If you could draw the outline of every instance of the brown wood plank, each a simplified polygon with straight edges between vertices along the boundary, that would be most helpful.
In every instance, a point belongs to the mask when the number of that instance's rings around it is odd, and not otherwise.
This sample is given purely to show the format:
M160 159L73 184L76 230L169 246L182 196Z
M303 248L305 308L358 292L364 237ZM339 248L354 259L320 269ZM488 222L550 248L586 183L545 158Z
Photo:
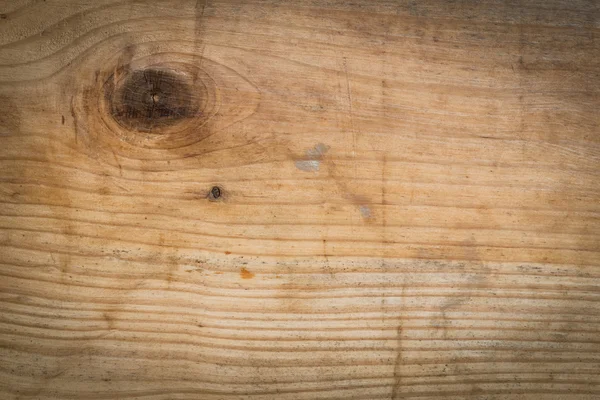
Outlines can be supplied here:
M202 1L17 0L0 2L0 399L597 399L600 394L600 4L584 0L443 1L237 0Z

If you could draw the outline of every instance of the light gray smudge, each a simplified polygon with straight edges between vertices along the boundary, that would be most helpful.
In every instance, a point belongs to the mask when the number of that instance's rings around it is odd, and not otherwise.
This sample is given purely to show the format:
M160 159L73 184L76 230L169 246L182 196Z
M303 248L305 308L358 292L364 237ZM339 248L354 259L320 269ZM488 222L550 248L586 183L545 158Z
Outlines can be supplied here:
M363 205L359 207L359 208L361 215L365 218L370 218L371 216L371 211L369 207L364 205Z
M296 167L297 168L301 170L310 172L313 171L318 171L320 167L320 161L316 160L304 160L300 161L296 161L295 163Z
M319 143L312 148L306 151L306 159L295 161L295 167L303 171L311 172L318 171L320 167L320 161L325 153L331 148L323 143Z
M320 144L315 145L313 149L310 149L306 151L306 155L311 158L320 158L328 151L330 147L322 143L318 143Z

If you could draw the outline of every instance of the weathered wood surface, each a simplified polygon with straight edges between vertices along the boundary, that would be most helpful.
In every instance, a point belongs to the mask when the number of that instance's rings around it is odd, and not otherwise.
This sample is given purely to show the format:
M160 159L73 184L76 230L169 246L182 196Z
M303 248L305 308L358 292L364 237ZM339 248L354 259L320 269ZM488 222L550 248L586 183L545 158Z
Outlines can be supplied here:
M462 399L596 399L600 397L600 83L599 6L597 1L304 1L70 1L2 0L0 12L0 399Z

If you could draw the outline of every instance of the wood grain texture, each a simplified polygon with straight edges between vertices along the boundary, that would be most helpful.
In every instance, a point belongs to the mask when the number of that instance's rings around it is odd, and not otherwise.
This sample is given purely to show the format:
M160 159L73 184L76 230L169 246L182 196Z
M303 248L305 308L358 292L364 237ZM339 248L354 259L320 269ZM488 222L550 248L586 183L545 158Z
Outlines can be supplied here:
M600 12L597 0L425 1L260 0L230 1L2 0L0 8L0 399L600 399Z

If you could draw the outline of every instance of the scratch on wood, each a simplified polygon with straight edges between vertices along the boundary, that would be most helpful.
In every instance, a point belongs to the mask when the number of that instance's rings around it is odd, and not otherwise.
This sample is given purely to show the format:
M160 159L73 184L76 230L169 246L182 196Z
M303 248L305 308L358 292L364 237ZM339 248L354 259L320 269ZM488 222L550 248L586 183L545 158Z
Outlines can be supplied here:
M350 121L351 125L352 137L352 156L354 160L356 156L356 131L354 121L351 90L348 73L347 64L347 60L344 56L343 63L344 69L346 82L346 86L348 102ZM354 163L354 172L356 177L356 163Z
M397 344L396 351L396 357L394 365L394 369L393 373L394 383L390 399L393 400L397 398L402 385L402 371L401 371L403 359L403 344L402 340L403 332L403 326L402 315L400 315L398 321L396 332L396 340ZM405 289L405 284L403 282L401 292L401 298L404 299Z
M111 147L111 151L115 161L117 164L119 169L119 173L122 178L122 167L113 149Z
M78 144L78 127L76 121L76 114L74 108L74 98L72 95L70 105L70 112L72 116L74 122L75 136L75 144Z
M402 377L400 371L402 360L402 323L401 318L397 327L396 335L397 347L397 352L394 367L394 371L393 375L394 379L394 384L392 392L391 399L392 400L396 399L400 388L402 383Z
M196 50L196 54L200 57L199 64L202 65L203 56L204 52L204 43L201 38L202 20L204 16L205 11L208 4L208 0L197 0L195 7L196 16L195 20L194 33L194 46ZM193 78L193 82L197 82L196 81L198 77L198 72L196 71Z
M382 226L380 239L382 244L381 247L381 258L382 266L385 262L386 254L386 249L385 244L387 241L387 210L386 206L387 202L387 175L387 166L388 162L386 153L383 156L383 160L381 176L381 190Z

